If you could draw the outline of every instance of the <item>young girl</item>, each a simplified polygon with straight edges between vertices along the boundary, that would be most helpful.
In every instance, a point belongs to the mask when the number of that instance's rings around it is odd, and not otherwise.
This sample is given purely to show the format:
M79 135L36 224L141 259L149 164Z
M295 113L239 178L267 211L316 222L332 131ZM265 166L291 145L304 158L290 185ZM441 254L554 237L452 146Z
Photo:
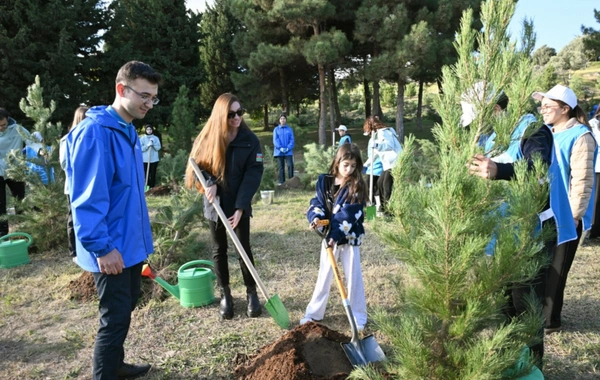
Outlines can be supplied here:
M335 257L341 261L346 279L350 303L358 329L363 330L367 320L366 305L360 260L360 246L364 237L364 230L363 226L364 216L363 210L366 199L366 187L361 175L363 167L360 151L355 144L343 144L338 150L328 174L319 175L316 186L316 197L311 200L307 215L308 220L312 229L317 228L317 220L329 220L329 231L323 242L320 258L320 266L317 282L310 302L306 310L305 315L300 324L322 320L324 316L332 280L333 272L326 249L327 245L334 246Z

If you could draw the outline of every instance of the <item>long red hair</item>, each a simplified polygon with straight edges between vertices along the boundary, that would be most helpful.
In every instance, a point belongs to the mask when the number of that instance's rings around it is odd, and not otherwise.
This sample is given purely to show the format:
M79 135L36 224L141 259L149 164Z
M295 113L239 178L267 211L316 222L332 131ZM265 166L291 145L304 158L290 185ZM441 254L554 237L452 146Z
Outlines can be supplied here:
M229 144L228 127L228 115L231 105L235 102L241 103L237 97L229 93L226 93L219 96L214 105L210 116L203 128L196 138L193 145L190 155L201 169L206 171L217 178L218 182L225 185L225 176L226 150ZM194 187L202 193L204 190L201 184L195 180L195 174L190 164L188 164L186 169L185 186L190 189ZM239 128L247 128L243 120Z

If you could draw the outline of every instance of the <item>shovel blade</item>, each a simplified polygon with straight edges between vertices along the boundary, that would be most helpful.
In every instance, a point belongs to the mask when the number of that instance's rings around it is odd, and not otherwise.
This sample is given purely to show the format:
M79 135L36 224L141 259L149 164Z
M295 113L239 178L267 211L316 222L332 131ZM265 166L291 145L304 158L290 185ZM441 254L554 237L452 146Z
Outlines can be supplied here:
M342 347L346 355L353 366L363 366L373 362L377 362L385 360L386 356L372 334L356 342L342 343Z
M365 219L368 220L374 220L376 216L376 206L374 205L372 206L367 206L365 209Z
M289 314L278 295L275 294L266 302L265 307L269 313L280 327L285 329L289 328L291 323L290 321Z

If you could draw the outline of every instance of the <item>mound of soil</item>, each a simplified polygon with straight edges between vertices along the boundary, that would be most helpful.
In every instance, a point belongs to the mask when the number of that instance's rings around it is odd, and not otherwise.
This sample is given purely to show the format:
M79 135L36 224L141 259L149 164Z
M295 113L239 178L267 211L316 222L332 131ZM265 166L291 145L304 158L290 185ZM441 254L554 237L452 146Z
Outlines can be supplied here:
M240 364L235 370L236 378L240 380L339 380L346 379L352 367L340 344L349 342L351 338L329 329L325 326L318 323L309 322L286 333L278 340L260 349L258 353L244 363Z
M95 283L93 276L90 272L83 271L79 278L70 282L68 288L70 292L70 299L85 301L89 301L93 299L97 294Z
M160 185L152 188L148 190L145 194L148 196L163 196L170 195L173 191L173 189L169 186L164 185Z

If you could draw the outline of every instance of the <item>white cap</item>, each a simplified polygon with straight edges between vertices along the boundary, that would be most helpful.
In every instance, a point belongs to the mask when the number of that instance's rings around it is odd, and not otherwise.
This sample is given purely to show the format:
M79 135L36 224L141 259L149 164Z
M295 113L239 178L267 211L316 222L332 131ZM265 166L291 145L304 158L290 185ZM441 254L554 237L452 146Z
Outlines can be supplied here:
M478 113L476 108L476 104L487 103L491 102L498 94L495 89L484 81L478 81L469 89L461 95L461 106L462 110L461 121L462 126L465 127L472 123ZM483 94L487 93L484 101Z
M38 131L36 131L32 133L32 137L38 142L42 142L43 139L41 133Z
M344 125L340 125L339 127L334 130L336 130L341 131L339 130L343 131L347 131L347 127Z
M544 97L553 100L558 100L563 102L570 106L573 110L577 106L578 102L575 93L569 88L565 86L561 85L556 85L546 93L538 92L534 92L532 95L533 98L541 101Z

